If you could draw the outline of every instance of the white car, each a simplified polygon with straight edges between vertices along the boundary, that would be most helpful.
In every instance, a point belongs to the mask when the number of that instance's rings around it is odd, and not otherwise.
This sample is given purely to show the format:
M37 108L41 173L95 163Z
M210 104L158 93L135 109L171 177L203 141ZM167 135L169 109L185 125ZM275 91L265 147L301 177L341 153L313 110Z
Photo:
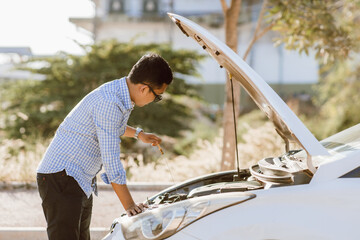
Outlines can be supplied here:
M173 14L168 14L184 34L194 39L237 81L243 86L258 106L274 124L276 130L285 141L285 152L282 156L260 159L257 165L252 166L248 169L220 172L192 179L169 188L148 199L149 209L138 215L131 217L123 216L114 220L109 233L104 239L170 239L174 240L249 239L300 239L327 239L360 239L359 223L360 216L360 124L332 136L319 142L265 81L234 52L204 29L186 18ZM291 142L297 143L302 149L290 150Z

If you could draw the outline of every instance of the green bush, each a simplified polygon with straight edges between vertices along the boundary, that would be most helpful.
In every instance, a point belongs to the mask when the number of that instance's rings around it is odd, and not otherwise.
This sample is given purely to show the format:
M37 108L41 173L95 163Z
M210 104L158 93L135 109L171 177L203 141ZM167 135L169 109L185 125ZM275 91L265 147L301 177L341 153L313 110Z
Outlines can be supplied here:
M314 129L320 138L324 138L354 125L360 123L359 107L360 97L360 65L355 61L346 61L337 64L328 70L324 72L317 89L318 94L316 98L316 103L321 110L317 119L317 124L314 123ZM323 127L319 128L318 125L320 121Z
M176 78L167 91L171 96L184 95L196 97L195 90L182 79L176 76L192 75L196 77L198 62L205 57L193 51L183 50L173 50L168 45L150 44L136 45L132 43L119 43L114 40L110 40L94 45L82 47L88 52L83 56L75 56L70 54L62 53L54 57L32 59L20 68L45 75L46 79L42 81L22 81L3 83L1 87L1 97L5 126L2 126L8 137L17 138L29 136L52 137L58 126L75 105L89 92L106 82L126 76L132 67L141 56L149 52L154 52L159 54L167 60L173 71ZM172 136L178 136L180 131L188 129L187 120L192 118L191 112L186 104L174 102L170 96L160 104L151 104L140 111L136 108L128 124L140 125L145 129L157 133ZM43 67L39 68L29 67L32 62L43 63Z

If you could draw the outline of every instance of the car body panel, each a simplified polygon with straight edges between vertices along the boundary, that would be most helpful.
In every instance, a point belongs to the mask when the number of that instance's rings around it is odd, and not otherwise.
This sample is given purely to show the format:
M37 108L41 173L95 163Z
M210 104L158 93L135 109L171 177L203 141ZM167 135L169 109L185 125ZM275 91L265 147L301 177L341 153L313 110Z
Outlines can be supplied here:
M335 179L360 166L360 123L351 127L333 135L321 141L321 142L327 149L331 156L318 156L313 158L317 170L316 174L312 177L311 183L315 183L323 181L327 181Z
M340 153L337 154L338 158L336 160L329 162L327 162L319 166L317 171L316 173L311 180L310 184L314 184L326 181L334 180L351 171L360 166L360 151L356 151L354 152L353 152L349 155L345 157L341 157L342 154Z
M322 155L328 155L327 151L312 134L301 121L271 87L245 62L232 50L228 46L208 32L208 31L191 21L179 15L168 13L169 16L186 35L194 39L202 47L222 66L232 75L232 78L239 82L249 94L257 105L268 117L274 124L277 131L282 138L286 139L290 142L295 142L301 145L311 156Z
M310 184L254 191L257 197L248 201L214 213L193 223L182 230L182 231L202 240L223 239L225 235L227 240L252 239L282 239L286 240L319 239L325 239L329 240L334 239L358 239L358 229L357 225L360 208L360 188L358 187L360 183L360 178L352 179L338 179L321 184L310 185ZM167 239L177 239L176 234ZM209 226L218 226L214 227L209 228Z
M118 225L110 232L101 240L115 240L113 239L120 240L125 240L124 236L122 232L122 228Z

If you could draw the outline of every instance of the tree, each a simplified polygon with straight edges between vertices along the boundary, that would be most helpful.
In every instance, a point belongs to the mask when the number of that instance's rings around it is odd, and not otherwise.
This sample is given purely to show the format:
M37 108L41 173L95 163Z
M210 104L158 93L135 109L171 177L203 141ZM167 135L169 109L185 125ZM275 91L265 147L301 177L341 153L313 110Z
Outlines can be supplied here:
M360 39L360 30L358 26L360 22L360 0L354 1L347 0L338 2L338 8L333 12L337 22L349 31L349 37L353 43L349 48L349 57L344 60L337 60L332 64L323 64L320 69L320 82L316 87L317 95L315 99L317 105L320 109L318 119L327 128L321 128L321 132L314 126L314 131L319 137L324 138L337 132L347 128L360 122L360 116L358 113L358 104L360 101L360 67L359 58L360 42L355 40Z
M228 75L227 77L225 89L226 95L224 106L223 125L224 132L223 141L222 161L221 164L221 170L234 169L234 156L236 144L235 143L235 138L236 134L234 130L234 120L233 114L235 114L235 118L239 117L240 95L240 85L235 82L234 93L234 97L235 113L233 113L232 102L231 85ZM239 16L241 4L241 0L232 0L230 6L228 6L225 0L221 0L221 3L224 15L225 21L225 41L228 46L235 52L237 52L238 41L237 20Z
M268 15L267 18L272 30L280 33L280 37L276 40L276 44L284 43L286 48L296 50L300 53L304 52L308 54L310 49L315 50L316 58L324 64L331 63L337 60L341 60L345 59L349 56L349 52L354 46L355 42L350 36L350 29L346 27L338 21L337 16L342 10L345 4L350 1L329 0L325 2L320 0L304 0L300 1L280 0L269 0L267 11ZM263 4L267 4L265 0Z
M346 61L344 62L340 62L333 66L329 72L323 74L325 76L320 79L320 83L317 87L318 96L316 98L316 102L318 106L321 106L318 116L317 123L321 122L323 127L319 129L315 127L314 131L319 137L324 138L354 125L360 123L359 107L360 97L360 64L356 61Z
M163 56L169 63L175 75L175 81L169 87L167 92L173 96L179 96L184 95L195 96L194 89L177 76L181 75L197 75L196 68L199 62L204 56L198 54L194 51L180 50L172 50L168 45L148 44L136 45L132 43L121 43L111 40L88 46L83 46L87 53L83 56L76 56L64 53L51 58L41 58L33 59L26 63L28 67L22 68L47 76L45 81L22 81L6 84L1 89L1 101L7 103L4 110L7 114L5 125L5 130L10 137L21 137L35 135L46 137L51 137L63 119L84 96L103 83L127 75L131 68L142 55L148 52L156 52ZM172 98L166 98L159 104L166 107L160 108L155 104L150 104L139 113L137 109L133 110L135 118L130 118L130 123L140 124L145 129L150 129L159 134L166 134L172 136L178 136L180 131L188 128L186 121L193 116L186 103L180 103ZM152 121L162 123L166 117L166 125L151 125ZM36 62L44 65L40 68L34 68L31 64Z
M279 36L274 43L278 45L284 42L285 48L296 50L300 53L305 52L307 55L311 49L316 52L316 57L324 64L332 63L337 60L345 59L349 56L349 52L354 46L354 38L350 38L350 29L344 24L340 24L335 17L352 1L346 0L342 1L330 0L325 2L320 0L304 0L300 1L282 0L263 0L262 6L253 36L245 53L243 58L246 59L255 42L271 30L279 32ZM232 110L229 106L231 105L231 97L227 80L226 95L226 100L224 108L224 119L223 123L224 135L223 155L221 169L225 170L234 168L235 144L233 132ZM237 38L237 27L238 17L241 7L241 0L232 0L229 8L224 0L220 0L222 5L225 19L226 43L236 52L237 39L234 43ZM239 109L239 101L235 100L236 109ZM239 98L239 92L238 88L234 94Z

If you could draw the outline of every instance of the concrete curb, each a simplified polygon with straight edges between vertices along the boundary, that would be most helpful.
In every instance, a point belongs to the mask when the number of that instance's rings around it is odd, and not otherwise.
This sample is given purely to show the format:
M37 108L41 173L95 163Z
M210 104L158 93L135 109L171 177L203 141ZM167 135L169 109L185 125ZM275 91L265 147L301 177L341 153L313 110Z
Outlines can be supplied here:
M130 191L160 191L165 189L175 184L176 183L160 182L162 183L156 182L129 182L127 185ZM37 185L36 182L32 182L28 183L24 182L0 182L0 191L7 190L25 189L26 190L37 189ZM112 190L112 186L109 184L102 183L98 183L98 189L101 190Z
M0 240L7 240L11 239L24 240L42 240L47 239L47 235L46 228L42 227L0 227ZM91 239L97 239L95 240L101 239L106 236L110 229L106 228L92 228L90 229Z

